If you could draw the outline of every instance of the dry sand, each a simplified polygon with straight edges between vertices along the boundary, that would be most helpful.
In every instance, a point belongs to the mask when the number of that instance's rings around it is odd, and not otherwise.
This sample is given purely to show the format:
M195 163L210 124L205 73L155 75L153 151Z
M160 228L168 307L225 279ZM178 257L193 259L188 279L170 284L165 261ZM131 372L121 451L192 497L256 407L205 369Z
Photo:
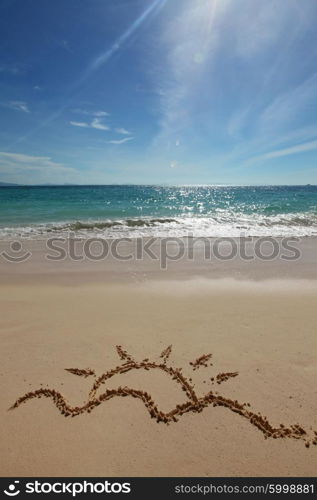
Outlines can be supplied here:
M161 280L141 278L125 283L110 279L92 279L95 275L85 268L84 279L79 267L69 273L46 273L38 267L36 276L32 271L18 273L6 266L0 286L1 380L0 473L4 476L315 476L317 468L317 447L313 443L317 429L316 367L317 281L288 279L265 281L204 279L187 275L188 279L178 279L176 274L160 274ZM121 386L145 392L155 401L146 406L140 397L112 397L91 408L91 412L74 410L75 416L63 416L51 397L30 399L13 410L7 410L21 395L40 389L54 389L67 401L66 405L55 395L56 403L63 409L81 407L106 392ZM174 409L189 402L191 396L181 389L184 384L161 367L147 370L138 364L165 364L160 355L171 344L173 350L165 352L166 367L182 368L182 375L200 402L211 390L213 395L207 404L174 413L179 421L157 422L157 412L149 416L154 404L165 417ZM67 372L64 368L92 369L97 377L125 363L129 369L95 385L95 394L89 394L96 381L95 375L81 376ZM249 404L236 413L232 411L235 400ZM277 438L265 437L260 425L268 433L271 425ZM136 366L117 348L119 344L135 360ZM301 436L299 430L290 427L297 423L308 433ZM251 412L267 418L269 423L251 416ZM290 429L291 437L282 437L284 430ZM237 376L227 376L217 375L236 372ZM213 354L197 362L200 356Z

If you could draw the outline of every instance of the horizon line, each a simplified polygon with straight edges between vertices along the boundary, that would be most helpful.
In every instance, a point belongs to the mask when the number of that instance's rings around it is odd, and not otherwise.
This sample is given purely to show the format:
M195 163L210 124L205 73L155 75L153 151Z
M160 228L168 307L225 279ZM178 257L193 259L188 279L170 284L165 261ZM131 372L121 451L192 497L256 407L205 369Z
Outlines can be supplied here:
M69 183L59 184L49 183L33 184L17 183L0 181L0 188L3 187L98 187L127 186L159 187L230 187L308 187L306 186L317 187L317 184L306 183L300 184L265 183L261 184L257 183L253 184L223 183L196 183L198 184L190 183L183 184L167 183L109 183L85 184Z

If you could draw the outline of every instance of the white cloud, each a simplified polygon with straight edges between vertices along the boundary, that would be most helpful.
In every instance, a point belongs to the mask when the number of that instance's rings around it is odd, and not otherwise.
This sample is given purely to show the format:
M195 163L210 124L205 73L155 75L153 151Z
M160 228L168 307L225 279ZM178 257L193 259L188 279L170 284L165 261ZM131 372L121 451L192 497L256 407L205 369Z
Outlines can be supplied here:
M123 128L116 128L115 131L116 132L119 134L125 135L129 135L132 133L127 130Z
M93 116L99 117L102 117L109 116L109 113L104 111L95 111L91 113Z
M4 178L12 182L19 182L28 184L32 183L61 182L71 181L77 173L75 169L66 166L61 163L57 163L47 156L36 156L17 153L0 152L0 174L2 179Z
M3 152L0 151L0 163L2 166L5 162L8 164L14 164L22 168L54 168L63 169L67 168L63 164L54 162L50 157L46 157L34 156L24 154Z
M83 122L71 121L69 122L72 126L84 128L91 128L99 130L108 131L110 130L110 126L106 125L101 122L100 118L94 118L91 123Z
M301 144L287 148L282 149L273 151L265 154L261 156L254 158L254 160L263 160L277 158L305 152L315 150L317 149L317 140L312 141L308 142Z
M91 126L87 123L83 122L70 121L69 123L74 126L79 127L88 127Z
M91 116L100 117L110 116L111 115L107 112L103 110L90 111L85 109L79 108L78 108L71 110L75 113L77 113Z
M110 127L100 122L102 121L98 118L96 118L91 122L90 126L95 129L107 131L110 130Z
M21 111L27 113L31 112L30 111L26 102L22 101L9 101L6 106L14 110Z
M118 140L113 140L107 141L109 145L110 144L114 144L118 145L123 144L131 140L133 140L133 137L128 137Z

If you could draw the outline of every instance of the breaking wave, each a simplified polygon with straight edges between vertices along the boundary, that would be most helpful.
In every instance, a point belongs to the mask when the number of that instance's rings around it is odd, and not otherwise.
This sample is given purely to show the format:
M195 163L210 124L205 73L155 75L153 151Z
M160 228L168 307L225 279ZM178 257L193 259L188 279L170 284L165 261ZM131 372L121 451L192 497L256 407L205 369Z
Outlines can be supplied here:
M184 237L188 236L199 237L228 237L251 236L273 236L277 237L290 236L302 237L317 235L317 215L313 213L295 213L266 216L262 214L237 214L221 212L211 217L198 217L152 218L148 217L111 220L95 220L55 222L32 224L21 227L0 227L0 239L24 238L31 239L42 239L53 235L65 237L70 236L81 238L93 237L100 238L172 237Z

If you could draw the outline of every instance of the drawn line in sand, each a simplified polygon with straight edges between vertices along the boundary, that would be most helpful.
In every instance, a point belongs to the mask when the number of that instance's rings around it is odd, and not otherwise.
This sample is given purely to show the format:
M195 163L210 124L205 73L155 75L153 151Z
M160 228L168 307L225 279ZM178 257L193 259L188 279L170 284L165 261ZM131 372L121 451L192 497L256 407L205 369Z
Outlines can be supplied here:
M203 354L203 355L199 357L195 360L189 363L194 371L198 369L203 366L206 367L208 367L208 361L211 359L212 355L213 354ZM212 366L212 363L210 363L210 366Z
M224 397L212 391L198 398L190 379L186 378L182 373L182 368L175 368L166 364L172 350L172 346L168 346L161 354L162 362L151 361L147 358L140 362L136 361L120 346L116 346L117 352L120 358L125 363L108 371L97 377L94 370L89 369L67 368L66 371L76 375L84 377L93 376L95 380L86 403L82 406L71 406L60 392L53 389L43 388L30 392L17 399L10 409L14 409L31 399L44 397L52 399L55 405L62 415L74 417L84 413L88 413L101 404L115 397L124 397L129 396L141 400L152 418L165 423L177 422L180 417L186 413L199 413L211 405L215 407L222 406L246 419L254 426L263 433L265 438L289 438L304 441L307 448L312 444L317 445L317 432L313 431L312 437L298 424L287 426L281 424L277 427L273 426L266 417L251 410L249 403L240 403L236 400ZM148 392L124 386L116 389L108 389L100 395L96 396L97 391L106 381L114 376L140 369L145 370L159 370L165 373L182 388L187 397L187 401L181 404L177 404L175 408L167 412L161 411ZM237 376L239 372L223 372L210 379L219 384ZM207 353L191 363L193 371L201 366L206 366L212 355Z

